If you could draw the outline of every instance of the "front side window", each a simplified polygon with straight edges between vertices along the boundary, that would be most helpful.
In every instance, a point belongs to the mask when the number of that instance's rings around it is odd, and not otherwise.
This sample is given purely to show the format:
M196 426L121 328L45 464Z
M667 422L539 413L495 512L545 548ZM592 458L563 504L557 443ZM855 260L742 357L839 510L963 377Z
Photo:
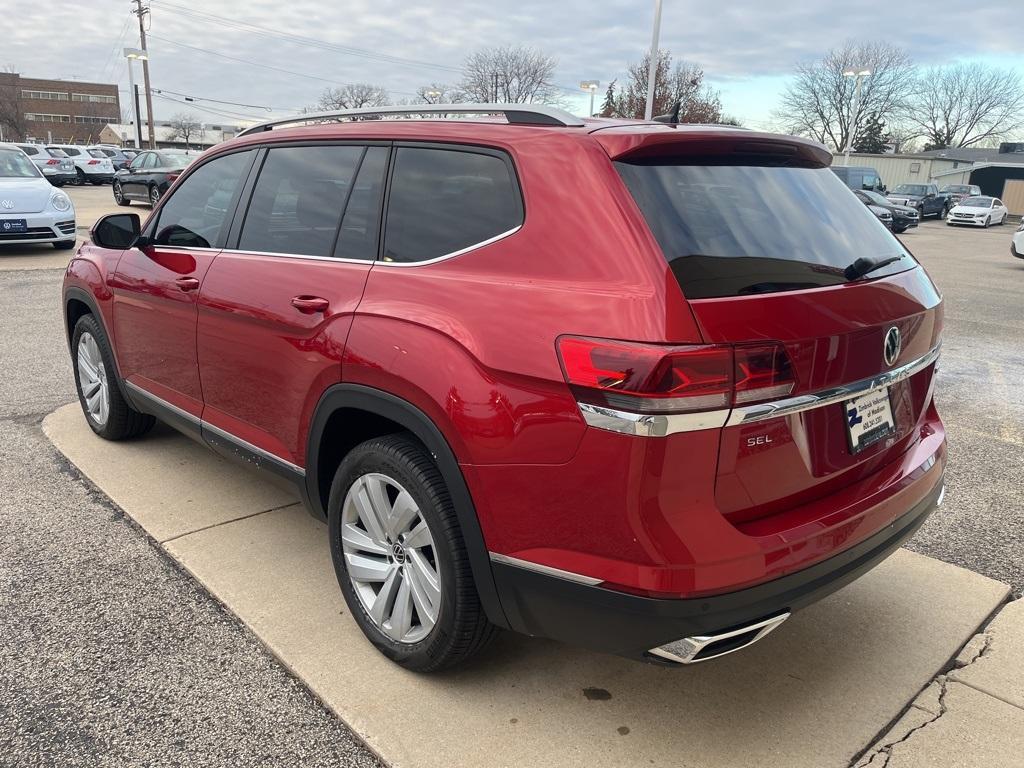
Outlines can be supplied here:
M129 166L131 170L138 170L142 167L145 160L149 153L142 153L144 154L137 155L131 162Z
M384 261L405 263L426 261L455 253L508 233L522 224L524 215L522 202L510 163L502 156L477 152L429 148L401 147L396 149L385 231Z
M242 228L238 248L251 251L325 257L332 254L353 181L366 148L352 145L306 146L274 148L269 150L253 192Z
M726 157L718 164L699 164L672 157L614 163L637 204L686 296L693 299L747 295L821 287L845 283L844 269L860 257L901 259L871 273L871 277L881 277L911 268L916 264L902 246L855 196L850 194L834 174L825 169L763 165L731 165Z
M252 151L243 151L215 158L198 168L180 183L160 209L155 238L157 244L170 246L199 248L222 247L227 214L237 191L251 163Z

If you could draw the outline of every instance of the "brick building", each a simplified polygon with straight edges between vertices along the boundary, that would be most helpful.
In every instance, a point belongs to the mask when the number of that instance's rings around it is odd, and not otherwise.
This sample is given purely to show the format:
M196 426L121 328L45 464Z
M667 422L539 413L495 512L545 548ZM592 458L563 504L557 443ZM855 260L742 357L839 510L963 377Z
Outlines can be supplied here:
M90 83L77 81L25 78L16 73L0 73L0 126L5 140L21 140L32 139L43 142L80 143L96 142L105 125L122 121L117 85L113 84Z

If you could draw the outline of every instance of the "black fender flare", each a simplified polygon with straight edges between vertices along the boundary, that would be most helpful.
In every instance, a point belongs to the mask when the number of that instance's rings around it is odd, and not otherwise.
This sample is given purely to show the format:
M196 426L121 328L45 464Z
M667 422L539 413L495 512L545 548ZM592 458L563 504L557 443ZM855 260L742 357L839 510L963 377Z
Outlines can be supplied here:
M303 501L315 517L326 521L327 512L319 496L319 453L324 431L331 415L341 409L353 409L368 412L393 421L411 433L424 445L434 458L450 493L461 528L478 594L489 620L500 627L508 628L509 624L502 608L492 572L490 558L470 493L455 455L439 428L423 411L407 401L384 391L362 385L341 383L328 388L321 397L311 420L307 442L305 482L302 487Z
M93 296L82 288L75 286L70 286L64 290L62 300L62 307L65 329L69 350L73 355L73 350L70 349L74 330L68 323L68 304L71 299L81 301L89 308L89 312L100 326L107 338L114 360L114 377L121 395L134 409L142 411L132 399L121 375L113 338L105 325L103 317Z

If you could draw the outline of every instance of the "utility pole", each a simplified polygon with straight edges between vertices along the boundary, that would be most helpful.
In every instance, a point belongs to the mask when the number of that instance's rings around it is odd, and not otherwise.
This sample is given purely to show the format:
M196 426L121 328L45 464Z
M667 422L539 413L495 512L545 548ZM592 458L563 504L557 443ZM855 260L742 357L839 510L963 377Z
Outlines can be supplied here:
M653 111L656 81L656 74L659 62L659 40L662 10L662 0L656 0L651 49L650 52L645 116L645 120L651 120L653 116Z
M155 130L153 112L152 96L144 20L144 16L150 12L148 7L144 8L141 0L133 0L137 8L131 12L138 16L140 41L140 47L146 57L142 59L144 86L146 101L149 144L150 149L156 149Z

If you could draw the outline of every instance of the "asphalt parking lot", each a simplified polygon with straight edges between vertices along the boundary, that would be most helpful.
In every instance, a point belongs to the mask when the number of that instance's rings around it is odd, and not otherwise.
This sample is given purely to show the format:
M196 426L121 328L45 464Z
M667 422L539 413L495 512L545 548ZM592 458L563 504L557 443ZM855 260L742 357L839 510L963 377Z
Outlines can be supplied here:
M269 654L251 632L158 548L59 454L40 431L41 420L55 408L74 399L71 371L60 323L59 292L61 270L69 256L46 247L0 250L0 310L5 318L0 346L5 371L0 381L0 517L2 546L0 603L0 709L14 714L0 719L0 754L15 764L179 764L202 761L214 764L373 764L375 757ZM1009 257L1010 225L983 231L955 229L931 220L902 238L932 275L946 298L946 326L937 393L951 442L947 500L909 544L910 549L1007 582L1020 594L1024 581L1024 398L1018 384L1024 372L1019 343L1024 323L1018 309L1024 281L1024 262ZM76 202L80 227L104 210L116 210L108 187L68 190Z

